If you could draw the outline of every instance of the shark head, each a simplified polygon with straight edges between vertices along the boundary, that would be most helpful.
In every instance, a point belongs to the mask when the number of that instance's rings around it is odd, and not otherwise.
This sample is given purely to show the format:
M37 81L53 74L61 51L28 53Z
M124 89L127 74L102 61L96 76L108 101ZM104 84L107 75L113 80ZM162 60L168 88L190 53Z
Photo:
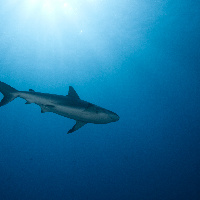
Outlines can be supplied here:
M115 113L111 111L107 111L107 114L111 121L111 122L115 122L119 120L120 117Z
M106 109L102 108L99 108L99 115L102 116L102 117L105 121L105 123L115 122L119 120L120 117L115 113Z
M88 118L88 122L98 124L106 124L111 122L115 122L119 120L119 116L115 113L99 106L93 105L95 104L87 103L87 107L84 111L85 117L87 116Z

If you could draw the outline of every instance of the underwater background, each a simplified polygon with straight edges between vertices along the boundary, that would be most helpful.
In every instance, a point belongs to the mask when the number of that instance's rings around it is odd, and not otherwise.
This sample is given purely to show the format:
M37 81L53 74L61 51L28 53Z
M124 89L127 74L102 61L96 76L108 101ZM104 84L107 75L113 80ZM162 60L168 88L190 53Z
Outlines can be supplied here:
M66 134L76 121L51 113L41 114L41 108L35 104L25 105L25 100L19 98L0 108L0 199L4 200L21 199L63 199L82 200L87 199L98 200L107 199L116 200L120 199L133 200L196 200L200 199L200 55L200 2L196 0L192 1L185 0L179 1L173 0L126 0L122 1L114 0L20 0L9 0L0 2L0 81L4 82L21 91L32 89L38 92L67 95L69 86L74 87L81 99L88 101L117 113L120 117L120 121L103 125L88 124L72 134Z

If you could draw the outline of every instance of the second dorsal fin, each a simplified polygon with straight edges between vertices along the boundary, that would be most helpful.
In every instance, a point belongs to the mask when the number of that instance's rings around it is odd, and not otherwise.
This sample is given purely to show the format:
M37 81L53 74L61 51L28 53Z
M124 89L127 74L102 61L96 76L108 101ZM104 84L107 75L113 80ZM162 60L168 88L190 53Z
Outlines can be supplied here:
M69 86L68 96L73 98L80 99L78 95L72 86Z

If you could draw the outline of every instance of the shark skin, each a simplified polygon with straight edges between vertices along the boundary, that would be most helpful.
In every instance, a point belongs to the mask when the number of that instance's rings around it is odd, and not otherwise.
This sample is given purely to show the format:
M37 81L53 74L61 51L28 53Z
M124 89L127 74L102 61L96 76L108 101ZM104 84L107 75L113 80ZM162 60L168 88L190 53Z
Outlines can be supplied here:
M30 88L29 91L19 91L8 85L0 81L0 91L4 96L0 103L0 107L7 104L13 100L18 97L25 99L27 104L35 103L41 107L41 113L52 112L65 117L76 120L76 124L67 132L71 133L79 129L83 126L88 123L101 124L106 124L111 122L115 122L119 120L119 116L115 113L101 107L80 99L78 95L72 86L69 87L68 95L64 96L60 95L44 93L36 92Z

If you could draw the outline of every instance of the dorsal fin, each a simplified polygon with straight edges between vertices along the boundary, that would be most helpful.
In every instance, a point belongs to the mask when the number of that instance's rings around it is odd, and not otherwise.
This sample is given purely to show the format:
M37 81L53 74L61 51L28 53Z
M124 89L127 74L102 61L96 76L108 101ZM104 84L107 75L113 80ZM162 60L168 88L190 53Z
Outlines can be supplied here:
M29 89L29 92L36 92L32 89Z
M80 99L78 95L72 86L69 86L68 96L71 97L78 99Z

